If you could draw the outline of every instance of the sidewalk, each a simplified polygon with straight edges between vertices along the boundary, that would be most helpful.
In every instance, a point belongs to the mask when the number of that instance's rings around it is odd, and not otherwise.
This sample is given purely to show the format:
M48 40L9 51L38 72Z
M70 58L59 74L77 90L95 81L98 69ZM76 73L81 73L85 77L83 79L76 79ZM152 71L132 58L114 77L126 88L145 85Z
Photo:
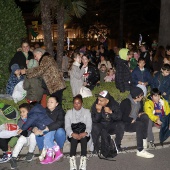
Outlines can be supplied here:
M125 132L122 142L122 148L131 149L133 148L134 150L136 147L136 134L134 131L133 133ZM160 145L159 138L159 129L158 129L155 127L153 127L154 136L155 140L155 144ZM70 143L67 141L66 140L63 150L64 153L69 153L70 147ZM24 147L21 152L22 153L19 153L24 155L28 152L27 147ZM39 154L39 151L37 146L36 149L34 153L37 154ZM170 143L170 138L169 138L164 142L166 143ZM80 152L81 148L80 149L80 145L78 145L77 152ZM2 155L2 151L0 149L0 155Z

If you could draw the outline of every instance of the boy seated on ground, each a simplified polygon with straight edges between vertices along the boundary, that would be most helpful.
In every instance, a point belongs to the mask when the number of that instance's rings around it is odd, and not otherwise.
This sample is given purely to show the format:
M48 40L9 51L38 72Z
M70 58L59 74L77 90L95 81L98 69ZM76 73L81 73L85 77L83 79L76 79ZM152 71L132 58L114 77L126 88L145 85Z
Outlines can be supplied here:
M155 126L160 127L162 123L161 120L161 118L170 113L170 108L168 102L161 96L161 92L156 88L153 88L148 96L146 102L145 100L144 109L145 113L147 114L149 118L148 131L148 139L147 137L150 147L155 148L154 139L154 137L152 129L153 125L157 125Z
M32 128L29 128L21 133L16 145L15 146L13 151L11 161L10 159L11 169L13 169L17 168L17 162L16 160L19 154L23 147L24 146L29 146L28 152L26 156L26 161L30 162L31 161L32 161L34 154L33 156L34 149L35 151L36 143L35 134L31 132ZM18 122L18 123L19 128L23 128L21 127L26 123L27 119L28 111L29 113L30 108L29 104L25 103L24 103L19 106L20 114L20 118Z
M168 64L164 64L160 71L157 73L155 75L153 79L152 86L152 88L158 88L158 89L161 93L165 100L168 100L166 101L170 102L170 65Z
M136 132L137 144L137 151L136 155L140 157L147 158L153 158L154 156L154 155L144 150L147 148L147 139L146 141L147 135L148 123L149 119L147 115L144 113L143 108L143 101L142 101L144 93L143 92L141 88L137 87L132 87L129 95L126 99L121 102L120 107L122 114L122 119L124 123L126 132Z

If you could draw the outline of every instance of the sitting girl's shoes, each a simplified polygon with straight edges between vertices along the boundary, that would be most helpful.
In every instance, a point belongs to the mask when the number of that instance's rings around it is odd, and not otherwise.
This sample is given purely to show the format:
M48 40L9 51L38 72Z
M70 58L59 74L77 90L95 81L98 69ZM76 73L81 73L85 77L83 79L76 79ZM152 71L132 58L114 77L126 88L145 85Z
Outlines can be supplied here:
M87 160L86 156L81 156L80 161L80 163L79 170L86 170L86 160Z
M50 148L47 150L46 156L44 160L39 163L44 164L49 164L53 163L54 159L53 158L53 150L54 149Z
M70 164L70 170L77 170L77 168L75 156L71 156L73 157L70 157L70 162L69 160Z
M54 153L55 156L53 162L58 161L63 157L63 154L60 150L59 148L59 150L54 152L55 154Z

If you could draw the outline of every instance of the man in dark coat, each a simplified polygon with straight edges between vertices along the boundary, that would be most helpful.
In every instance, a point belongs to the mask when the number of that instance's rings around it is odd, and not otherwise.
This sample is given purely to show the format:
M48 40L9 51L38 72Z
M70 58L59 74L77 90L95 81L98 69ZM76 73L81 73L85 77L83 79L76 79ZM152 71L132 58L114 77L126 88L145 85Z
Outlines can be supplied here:
M92 137L94 145L95 146L99 135L102 129L105 129L110 135L116 134L116 138L115 141L119 150L121 150L121 141L123 137L124 133L124 125L122 121L121 122L122 115L120 110L119 105L109 93L109 92L105 90L101 92L100 92L98 96L91 109L92 117Z

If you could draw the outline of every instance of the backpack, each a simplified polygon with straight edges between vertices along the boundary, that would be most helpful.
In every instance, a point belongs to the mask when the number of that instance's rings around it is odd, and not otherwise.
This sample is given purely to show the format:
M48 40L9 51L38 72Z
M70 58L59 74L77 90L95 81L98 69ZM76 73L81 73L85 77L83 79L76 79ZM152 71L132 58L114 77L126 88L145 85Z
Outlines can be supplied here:
M118 152L116 144L114 139L111 139L111 137L109 133L104 129L103 128L98 137L98 138L96 146L96 150L98 154L98 157L101 159L109 160L112 161L116 161L112 159L116 156L117 156Z

